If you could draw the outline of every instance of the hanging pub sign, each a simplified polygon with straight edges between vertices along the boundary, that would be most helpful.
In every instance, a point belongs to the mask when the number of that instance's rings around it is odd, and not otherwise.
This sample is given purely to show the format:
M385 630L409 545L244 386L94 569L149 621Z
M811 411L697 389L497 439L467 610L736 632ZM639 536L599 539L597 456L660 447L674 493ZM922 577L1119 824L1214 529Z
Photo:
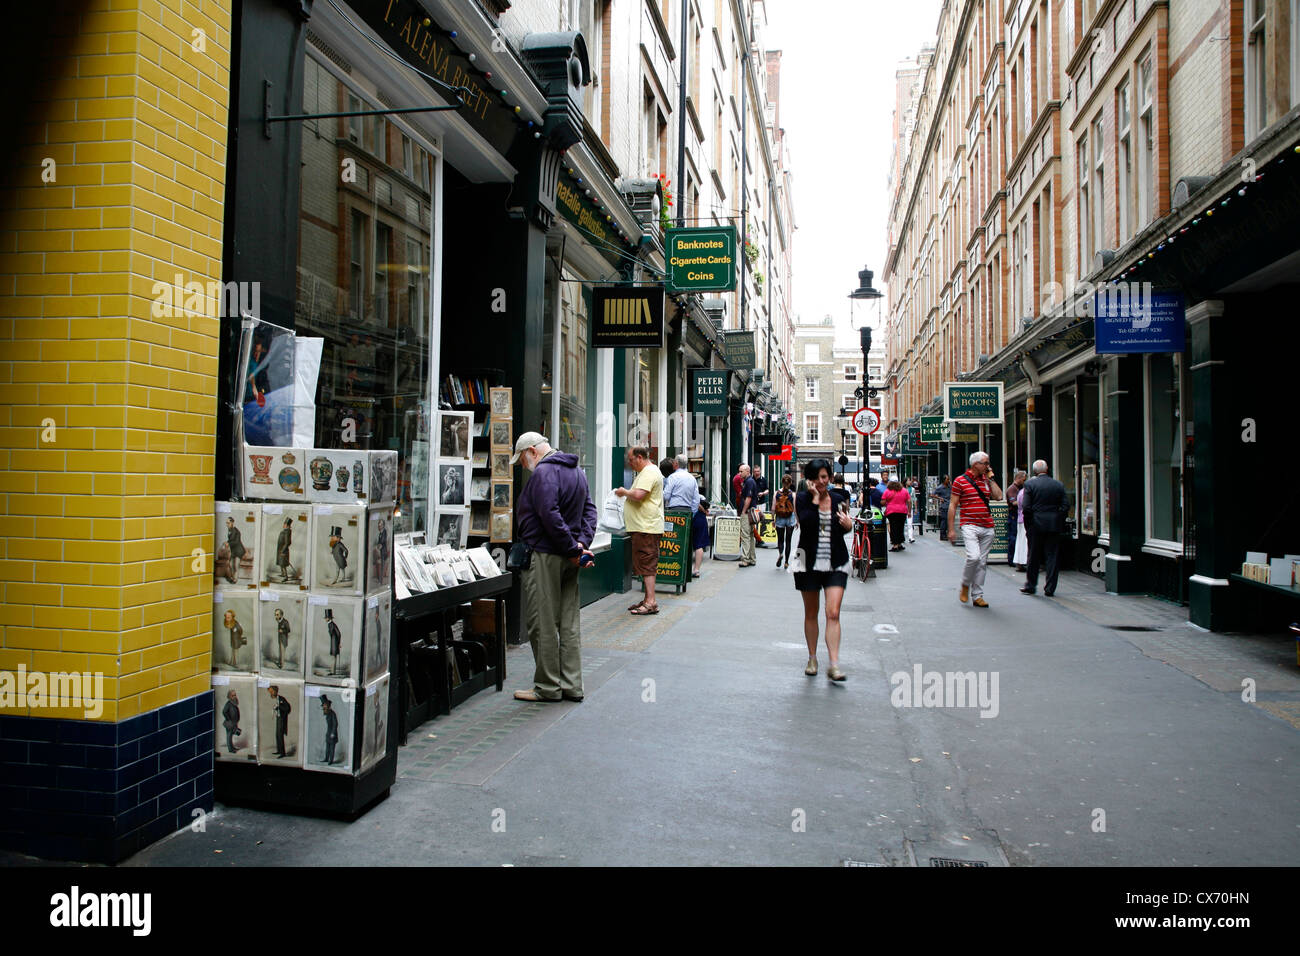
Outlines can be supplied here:
M712 416L725 416L727 412L727 405L729 385L728 380L730 374L727 370L703 369L691 369L693 408L694 413Z
M1149 291L1132 296L1098 293L1094 300L1095 354L1133 354L1182 352L1185 348L1185 310L1183 296L1179 293L1153 293Z
M750 370L755 367L755 357L754 334L752 330L722 331L724 350L724 357L727 367L731 369Z
M921 416L920 421L920 434L922 443L935 443L947 440L948 432L943 416Z
M661 347L664 333L664 294L661 288L609 287L593 287L591 318L593 348L610 348Z
M999 382L944 382L944 420L970 423L1001 423L1003 419L1003 384Z
M734 291L737 278L737 237L734 225L696 228L667 229L666 236L668 268L666 279L666 290L673 292Z

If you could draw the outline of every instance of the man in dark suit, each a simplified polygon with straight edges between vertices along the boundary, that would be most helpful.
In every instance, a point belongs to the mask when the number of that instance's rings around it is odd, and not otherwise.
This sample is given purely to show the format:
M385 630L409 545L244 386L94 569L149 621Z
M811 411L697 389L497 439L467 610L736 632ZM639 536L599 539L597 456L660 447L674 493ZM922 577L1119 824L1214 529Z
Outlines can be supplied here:
M335 750L339 738L338 723L338 717L332 706L330 699L327 695L322 694L321 699L322 712L326 723L324 763L331 766L335 761Z
M1068 507L1065 485L1049 475L1046 461L1036 460L1033 467L1035 477L1026 483L1023 508L1025 529L1029 536L1029 559L1026 583L1020 590L1026 594L1035 594L1039 568L1045 564L1044 596L1054 596L1058 581L1058 557L1060 536L1065 530L1065 520Z
M227 694L227 700L223 709L223 724L227 737L227 747L230 754L237 754L234 739L236 735L242 735L242 731L239 726L241 716L236 691L232 689Z
M288 719L291 712L291 707L285 698L279 694L278 685L271 684L268 688L268 694L274 702L272 706L275 722L276 750L274 756L279 757L287 757L286 746L286 738L288 731Z

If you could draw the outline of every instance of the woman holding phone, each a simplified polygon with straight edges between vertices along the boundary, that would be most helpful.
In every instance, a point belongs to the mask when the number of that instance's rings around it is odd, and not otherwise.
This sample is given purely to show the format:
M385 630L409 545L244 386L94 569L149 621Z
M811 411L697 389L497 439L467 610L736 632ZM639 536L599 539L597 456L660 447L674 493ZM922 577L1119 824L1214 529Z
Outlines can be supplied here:
M852 530L852 520L845 508L849 500L848 492L830 485L833 471L831 463L825 459L813 459L804 468L805 485L796 495L795 512L798 520L799 538L793 567L795 587L801 594L804 606L804 631L809 653L805 674L812 677L818 673L817 650L819 639L819 608L821 591L826 593L826 641L830 662L828 677L834 681L844 681L846 676L838 665L840 638L840 609L848 577L849 556L845 533Z

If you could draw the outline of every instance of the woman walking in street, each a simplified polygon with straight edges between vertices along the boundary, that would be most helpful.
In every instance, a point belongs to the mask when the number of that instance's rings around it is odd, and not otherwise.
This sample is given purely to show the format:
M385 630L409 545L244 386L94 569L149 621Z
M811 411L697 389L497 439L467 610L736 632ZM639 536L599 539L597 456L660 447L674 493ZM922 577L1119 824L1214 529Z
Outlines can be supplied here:
M795 587L801 594L804 606L804 632L809 654L805 675L814 676L818 673L817 657L820 592L826 591L826 644L830 660L829 679L842 682L846 676L838 665L839 648L841 635L840 610L848 575L849 556L845 533L852 530L852 518L840 507L848 502L847 492L831 487L832 465L825 459L813 459L804 468L805 486L796 494L795 507L799 530L799 543L795 554L794 575Z
M890 550L895 552L904 550L903 539L910 506L910 495L897 480L891 480L881 498L885 508L885 515L888 522L892 546Z
M1017 571L1025 571L1029 552L1027 529L1024 522L1024 513L1021 509L1026 492L1023 483L1017 495L1017 513L1016 517L1017 527L1017 535L1012 562L1015 566ZM1018 476L1025 472L1017 472Z
M789 556L796 523L795 511L794 480L793 475L787 474L782 479L782 485L773 502L774 523L776 528L778 557L776 566L779 570L783 566L789 571Z

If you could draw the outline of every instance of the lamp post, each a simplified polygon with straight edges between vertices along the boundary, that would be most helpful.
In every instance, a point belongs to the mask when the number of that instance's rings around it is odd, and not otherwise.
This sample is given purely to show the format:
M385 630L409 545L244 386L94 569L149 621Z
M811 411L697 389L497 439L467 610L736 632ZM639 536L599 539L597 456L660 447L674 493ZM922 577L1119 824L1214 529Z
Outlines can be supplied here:
M840 446L840 454L838 458L841 473L843 473L849 460L845 451L845 440L847 429L849 411L844 407L839 408L839 416L837 420L841 437Z
M863 361L861 375L860 399L865 405L869 398L877 396L877 390L869 385L869 354L872 343L872 330L866 320L859 330ZM873 271L864 266L858 273L859 287L848 294L851 301L851 327L853 322L852 302L857 300L878 301L884 295L872 285ZM869 456L869 440L864 440L862 455L862 480L865 486L867 473L866 462Z

